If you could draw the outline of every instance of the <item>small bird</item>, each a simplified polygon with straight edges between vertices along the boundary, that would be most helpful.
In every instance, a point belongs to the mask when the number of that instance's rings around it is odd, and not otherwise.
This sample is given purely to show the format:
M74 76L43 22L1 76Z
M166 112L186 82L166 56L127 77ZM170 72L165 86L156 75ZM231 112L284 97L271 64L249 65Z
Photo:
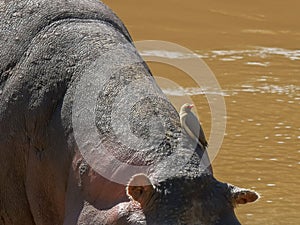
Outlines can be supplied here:
M202 127L199 121L196 116L195 116L191 110L194 106L194 105L187 103L186 103L181 107L180 111L180 115L179 113L181 125L189 136L194 140L205 150L208 145L207 141L204 134Z

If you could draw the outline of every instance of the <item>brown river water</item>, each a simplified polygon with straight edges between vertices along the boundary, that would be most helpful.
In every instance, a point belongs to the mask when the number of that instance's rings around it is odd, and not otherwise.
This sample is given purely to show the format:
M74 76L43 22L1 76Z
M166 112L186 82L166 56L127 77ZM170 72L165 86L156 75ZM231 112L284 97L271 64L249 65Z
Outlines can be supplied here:
M239 206L236 210L239 220L245 225L300 225L300 40L300 0L264 0L241 1L233 0L222 1L210 0L194 0L182 1L174 0L152 1L132 0L104 0L124 22L135 41L146 40L161 40L176 43L190 49L207 63L215 75L222 89L219 94L224 96L227 112L227 124L221 149L213 162L215 176L220 180L235 184L242 187L255 189L261 196L260 200L253 204ZM204 92L186 75L178 69L158 63L149 63L154 75L158 75L173 80L183 87L168 91L163 89L176 106L176 100L188 95L193 101L208 137L211 127L211 112ZM157 49L156 54L163 54L164 49ZM172 57L181 57L176 54Z

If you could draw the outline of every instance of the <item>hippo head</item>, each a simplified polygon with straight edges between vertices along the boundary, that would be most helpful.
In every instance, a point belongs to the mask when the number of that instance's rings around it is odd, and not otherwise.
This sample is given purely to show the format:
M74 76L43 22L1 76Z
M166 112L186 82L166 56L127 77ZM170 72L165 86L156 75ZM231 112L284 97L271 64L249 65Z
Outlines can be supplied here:
M188 224L211 225L233 225L240 224L234 213L234 207L239 204L244 204L255 201L260 197L257 193L251 190L239 188L230 184L224 183L218 181L210 175L190 178L184 177L179 177L171 178L162 182L155 184L144 174L136 174L130 181L126 189L131 202L140 205L140 210L132 210L129 214L127 220L128 224L166 225Z

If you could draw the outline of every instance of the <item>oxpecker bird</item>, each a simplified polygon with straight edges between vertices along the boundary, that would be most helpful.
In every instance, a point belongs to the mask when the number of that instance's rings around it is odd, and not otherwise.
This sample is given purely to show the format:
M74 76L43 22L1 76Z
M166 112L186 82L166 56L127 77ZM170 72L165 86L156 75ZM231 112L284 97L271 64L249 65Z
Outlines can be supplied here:
M192 109L194 105L187 103L186 103L181 107L180 112L180 119L181 125L189 136L194 140L197 141L200 146L204 148L205 150L208 144L205 137L202 127L199 121L196 116L195 116L191 110Z

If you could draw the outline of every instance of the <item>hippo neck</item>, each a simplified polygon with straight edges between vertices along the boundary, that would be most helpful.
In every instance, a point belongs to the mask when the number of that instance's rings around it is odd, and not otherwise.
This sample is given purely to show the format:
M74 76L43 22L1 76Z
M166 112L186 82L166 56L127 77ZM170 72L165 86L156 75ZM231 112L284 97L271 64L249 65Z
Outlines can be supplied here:
M208 167L202 158L202 157L205 152L198 145L194 151L193 143L189 142L189 140L184 138L179 140L180 144L173 154L166 157L166 158L155 164L149 169L149 174L152 179L155 183L159 183L167 180L177 178L175 179L180 179L183 177L194 179L194 178L199 179L206 179L206 177L213 177L213 174L210 165Z

